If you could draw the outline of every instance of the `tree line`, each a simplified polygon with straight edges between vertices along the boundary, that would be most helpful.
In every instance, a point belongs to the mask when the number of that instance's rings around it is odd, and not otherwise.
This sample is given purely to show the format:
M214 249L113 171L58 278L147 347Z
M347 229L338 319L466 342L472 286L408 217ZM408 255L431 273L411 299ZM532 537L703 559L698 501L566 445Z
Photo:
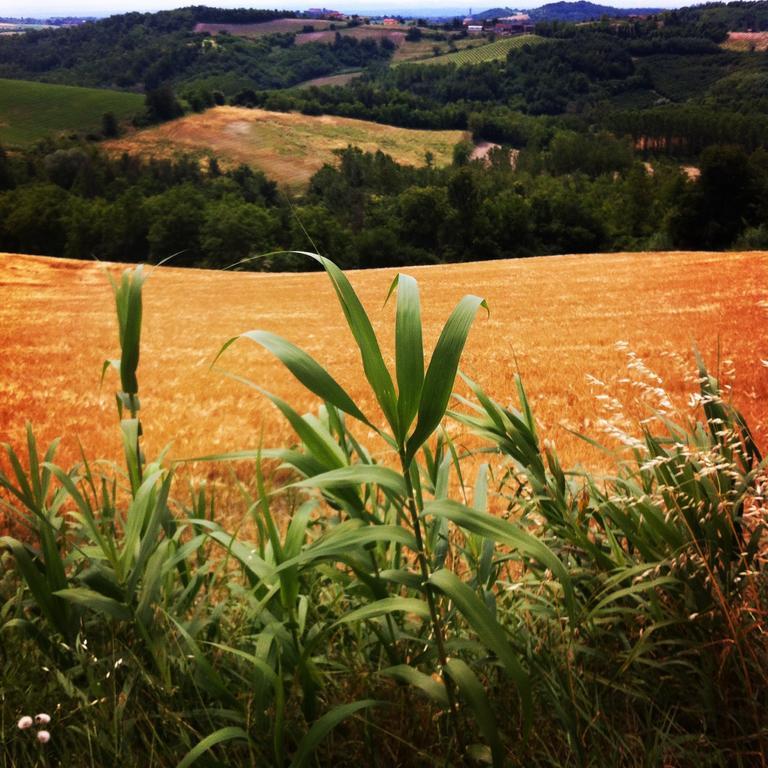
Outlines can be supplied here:
M545 151L528 147L517 155L514 168L507 148L494 150L486 164L469 160L470 145L457 145L452 166L437 169L428 156L424 168L403 167L382 152L366 153L351 147L339 153L338 164L324 166L312 179L306 193L290 201L261 173L244 166L222 170L215 157L202 164L198 158L144 161L135 157L109 158L90 145L40 147L24 155L0 153L0 250L121 261L158 261L175 253L178 265L224 267L255 255L284 249L315 250L332 256L341 266L362 268L580 252L768 246L768 153L763 148L750 154L735 146L711 146L701 156L701 178L689 180L676 163L662 160L647 168L635 158L630 144L606 134L588 135L557 129ZM287 255L254 262L251 268L288 270L307 267Z

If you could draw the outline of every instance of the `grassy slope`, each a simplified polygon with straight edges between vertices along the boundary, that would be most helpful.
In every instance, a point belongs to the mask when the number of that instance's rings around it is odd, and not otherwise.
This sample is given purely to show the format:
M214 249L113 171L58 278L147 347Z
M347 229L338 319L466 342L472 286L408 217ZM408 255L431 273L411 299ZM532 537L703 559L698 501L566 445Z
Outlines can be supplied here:
M144 99L143 95L100 89L84 88L15 80L0 79L0 142L7 146L27 146L49 135L61 132L86 132L99 130L102 116L106 112L113 112L119 121L126 119L142 110Z
M768 253L646 253L564 256L411 268L406 271L420 281L425 324L425 347L430 353L439 331L458 298L468 292L487 297L491 315L475 323L461 368L505 405L513 396L515 371L521 371L545 436L554 439L564 464L605 462L565 428L602 438L598 423L609 403L595 398L606 391L625 404L624 414L635 426L657 402L631 382L643 377L627 368L627 353L613 346L623 339L649 368L659 373L674 404L684 408L691 388L693 342L713 367L721 353L723 384L734 384L735 399L764 445L768 426L768 377L758 361L767 355L758 330L765 327L765 287L768 282ZM163 268L154 271L145 288L145 325L139 374L149 456L174 438L173 456L192 456L257 446L263 429L264 446L288 445L294 438L281 415L261 396L209 367L222 343L238 333L259 327L274 331L299 344L329 369L366 413L378 413L371 391L360 375L360 362L327 278L321 274L251 274ZM81 438L88 456L119 457L118 431L92 429L113 416L114 400L98 387L102 361L116 353L113 300L102 268L94 263L0 254L0 284L4 285L0 317L0 347L4 352L0 392L0 435L17 443L22 438L25 419L33 421L41 443L63 434L62 461L78 458L77 436ZM220 367L247 377L291 402L302 413L318 405L274 359L254 345L243 344L225 358ZM381 336L386 356L393 351L394 304L381 305L397 269L349 273ZM73 375L72 338L78 341L77 375ZM605 390L586 379L588 373L607 383Z
M460 66L467 64L476 64L481 62L505 59L510 51L520 48L524 45L543 44L547 39L534 35L522 35L516 37L504 38L491 43L472 48L466 49L412 63L435 64L456 64Z
M190 115L175 121L151 128L106 144L108 150L134 152L149 156L170 156L179 151L204 153L212 152L226 164L246 163L262 170L271 178L293 187L303 186L324 163L335 161L333 150L346 148L350 144L369 151L380 149L402 163L423 165L425 153L431 150L438 164L449 163L453 147L464 135L459 131L434 131L403 129L360 120L330 116L312 117L299 114L230 107L219 107L200 114Z

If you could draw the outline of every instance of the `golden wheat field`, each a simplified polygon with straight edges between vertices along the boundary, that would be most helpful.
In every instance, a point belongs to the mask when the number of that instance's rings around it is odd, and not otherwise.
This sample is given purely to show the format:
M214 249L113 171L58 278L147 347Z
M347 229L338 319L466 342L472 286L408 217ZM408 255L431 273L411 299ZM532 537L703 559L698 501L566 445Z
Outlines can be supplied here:
M765 447L768 423L768 339L768 253L660 253L563 256L406 269L420 282L428 351L455 302L467 292L487 297L491 316L480 316L469 338L461 368L504 405L512 400L515 371L520 370L545 435L555 442L564 463L605 467L605 458L569 433L570 428L610 441L605 432L616 427L632 431L654 408L674 406L688 413L688 394L694 390L691 346L697 345L714 371L716 366ZM139 378L147 453L151 457L172 440L170 456L178 458L249 448L286 445L293 440L290 430L263 396L224 375L222 368L242 374L305 410L319 406L270 355L246 340L232 346L212 371L211 364L222 344L237 333L259 328L279 332L323 362L370 414L376 412L352 343L327 278L321 273L277 275L155 268L145 287L144 327ZM109 374L100 390L101 362L119 352L111 292L103 264L28 256L0 255L0 343L3 349L0 382L0 439L21 445L25 421L30 419L43 442L63 435L59 458L64 465L78 458L78 439L89 457L120 458L113 394L118 382ZM385 354L392 360L394 307L382 305L395 270L370 270L349 275L383 339Z
M457 130L436 131L399 128L356 119L331 116L312 116L263 110L221 106L136 132L123 138L103 143L106 150L113 153L125 152L152 157L172 157L181 152L204 154L213 152L224 166L245 163L263 171L272 179L292 187L305 185L322 164L335 162L334 151L353 145L370 152L380 149L402 164L424 165L426 152L431 152L438 166L451 162L453 147L467 135Z

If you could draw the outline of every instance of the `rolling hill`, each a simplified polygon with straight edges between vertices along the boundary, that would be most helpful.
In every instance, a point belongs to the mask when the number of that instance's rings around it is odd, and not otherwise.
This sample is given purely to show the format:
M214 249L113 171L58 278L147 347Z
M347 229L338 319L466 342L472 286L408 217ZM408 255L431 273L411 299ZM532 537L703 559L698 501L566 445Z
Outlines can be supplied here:
M431 151L438 165L450 162L453 148L465 135L460 131L432 131L398 128L360 120L330 116L316 116L232 107L218 107L201 114L194 114L105 143L107 151L136 153L144 156L169 157L179 152L198 153L201 157L213 152L224 165L245 163L261 170L270 178L292 187L302 187L323 164L334 160L334 151L352 145L367 151L381 150L401 163L423 166L425 153Z
M411 62L413 64L425 64L432 65L455 64L459 66L477 64L490 61L505 60L510 51L519 49L526 45L536 45L551 42L545 38L531 34L503 38L490 43L462 49L451 53Z
M144 95L101 89L75 87L17 80L0 79L0 143L10 147L28 147L44 137L64 133L78 133L99 132L103 113L112 112L118 120L126 120L143 111Z

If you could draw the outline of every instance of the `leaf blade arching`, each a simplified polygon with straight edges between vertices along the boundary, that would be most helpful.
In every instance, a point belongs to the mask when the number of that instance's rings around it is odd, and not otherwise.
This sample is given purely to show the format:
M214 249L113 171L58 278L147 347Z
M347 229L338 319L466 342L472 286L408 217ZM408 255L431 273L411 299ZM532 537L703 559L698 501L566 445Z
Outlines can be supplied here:
M221 349L217 358L238 338L246 338L259 344L276 356L296 378L299 382L316 395L369 426L373 426L348 394L322 366L308 354L287 340L271 332L255 330L246 332L228 341Z
M248 734L242 728L235 726L228 726L219 729L204 738L193 747L176 766L176 768L187 768L195 762L206 752L218 744L236 739L241 740L248 741Z
M394 612L412 613L424 619L429 618L429 608L427 603L420 599L396 596L376 600L346 614L335 622L333 626L358 621L371 619Z
M347 323L360 351L365 375L393 432L397 432L397 401L394 384L383 359L378 341L369 318L350 282L342 270L327 258L313 253L302 251L294 252L308 257L318 262L325 270L332 282Z
M477 677L468 665L462 660L458 658L453 658L446 664L446 671L454 681L473 709L478 726L483 736L487 740L491 750L494 768L500 768L504 763L503 748L496 724L496 719L483 687Z
M367 699L335 707L315 721L307 733L302 739L291 763L289 768L301 768L307 764L310 757L329 732L345 719L362 709L376 706L382 703L375 700Z
M507 545L538 561L551 570L554 576L559 579L564 589L566 605L572 617L575 616L576 607L573 592L573 582L564 564L544 542L514 523L497 517L486 512L482 512L452 500L444 499L429 501L425 504L425 513L445 518L457 525L476 534Z
M457 373L459 363L471 326L480 307L488 308L485 300L473 295L464 296L446 321L433 353L425 377L420 399L416 428L408 440L406 448L406 463L410 464L419 449L438 426L446 411Z
M422 691L427 697L440 706L446 708L449 706L449 702L444 683L406 664L401 664L381 670L380 674L396 678L409 684Z
M398 442L404 442L410 427L418 411L424 380L424 359L420 303L418 285L415 279L408 275L399 274L392 283L390 293L397 288L396 328L395 332L396 362L396 374L398 389L397 409L398 413Z
M530 680L506 637L504 630L485 605L470 587L459 579L452 571L442 569L432 574L429 581L453 601L459 610L486 647L494 652L516 685L521 698L523 712L526 722L530 724L532 717L532 696Z

